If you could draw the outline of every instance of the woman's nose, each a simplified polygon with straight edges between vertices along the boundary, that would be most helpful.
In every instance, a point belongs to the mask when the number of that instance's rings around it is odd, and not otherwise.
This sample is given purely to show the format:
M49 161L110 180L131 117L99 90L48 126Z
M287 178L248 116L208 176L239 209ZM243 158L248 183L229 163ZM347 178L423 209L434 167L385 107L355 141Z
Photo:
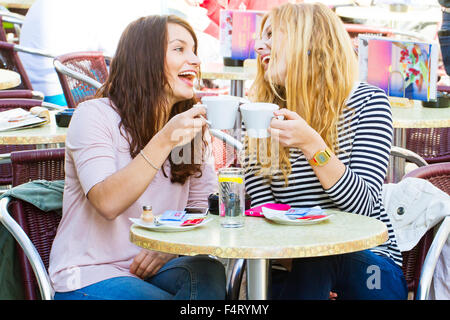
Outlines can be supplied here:
M256 39L255 42L255 51L260 55L267 54L265 53L270 52L271 48L271 39L266 39L262 38L264 39Z
M261 39L256 39L255 42L255 46L254 48L257 53L261 55L261 53L266 47L265 42Z
M196 66L199 66L201 62L198 56L194 53L193 53L189 59L189 63Z

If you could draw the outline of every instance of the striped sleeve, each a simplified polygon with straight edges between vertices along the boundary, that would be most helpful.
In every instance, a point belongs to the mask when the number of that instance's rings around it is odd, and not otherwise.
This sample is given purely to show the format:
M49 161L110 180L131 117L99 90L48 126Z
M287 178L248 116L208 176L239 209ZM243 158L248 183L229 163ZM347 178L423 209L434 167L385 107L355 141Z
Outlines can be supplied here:
M356 212L360 214L370 216L379 200L379 196L385 176L386 176L393 133L392 116L388 99L384 92L380 89L372 90L372 94L362 107L356 127L354 139L350 157L350 162L347 166L344 174L341 178L334 186L329 189L325 190L328 195L341 210L349 212ZM349 107L352 104L360 104L361 96L356 96L353 101L349 101Z

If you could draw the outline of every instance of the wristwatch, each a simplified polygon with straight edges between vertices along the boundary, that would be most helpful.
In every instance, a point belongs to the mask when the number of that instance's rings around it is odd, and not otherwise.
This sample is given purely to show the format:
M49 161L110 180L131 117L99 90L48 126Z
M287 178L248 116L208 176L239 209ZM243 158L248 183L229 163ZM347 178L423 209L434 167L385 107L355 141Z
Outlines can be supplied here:
M315 154L309 161L310 165L313 166L323 166L328 163L332 155L332 151L327 147L325 150L321 150L316 153Z

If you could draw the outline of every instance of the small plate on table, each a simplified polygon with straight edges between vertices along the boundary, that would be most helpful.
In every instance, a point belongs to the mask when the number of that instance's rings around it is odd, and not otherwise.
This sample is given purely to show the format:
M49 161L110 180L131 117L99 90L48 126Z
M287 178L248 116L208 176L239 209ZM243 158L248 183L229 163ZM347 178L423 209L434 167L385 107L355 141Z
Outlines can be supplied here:
M262 213L264 217L276 223L286 225L309 225L319 223L329 219L333 214L327 214L323 211L317 214L311 215L298 216L290 215L286 214L286 211L273 210L269 209L263 208Z
M179 232L191 230L198 227L205 225L210 222L213 218L207 218L203 220L203 221L199 223L194 225L190 225L182 226L178 224L168 223L170 224L160 223L158 224L146 222L139 218L129 218L133 223L139 226L153 231L166 232Z

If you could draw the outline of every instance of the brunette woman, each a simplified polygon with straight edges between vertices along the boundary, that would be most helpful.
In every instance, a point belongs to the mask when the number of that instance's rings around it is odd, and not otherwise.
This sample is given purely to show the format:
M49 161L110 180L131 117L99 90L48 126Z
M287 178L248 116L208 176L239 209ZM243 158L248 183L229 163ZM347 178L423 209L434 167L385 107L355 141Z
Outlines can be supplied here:
M188 23L174 16L148 16L134 21L124 31L111 64L109 77L97 94L99 98L82 103L77 107L68 130L66 145L65 184L62 219L51 252L49 273L56 293L54 299L223 299L225 295L225 271L220 261L204 256L188 257L141 249L129 241L130 217L139 218L143 205L151 205L155 214L170 210L181 210L188 206L207 206L207 195L216 191L216 177L207 147L207 139L204 134L204 108L191 108L194 103L193 83L199 72L200 61L197 56L197 38ZM191 145L192 157L179 156L180 145ZM193 161L193 154L200 155L200 161Z

